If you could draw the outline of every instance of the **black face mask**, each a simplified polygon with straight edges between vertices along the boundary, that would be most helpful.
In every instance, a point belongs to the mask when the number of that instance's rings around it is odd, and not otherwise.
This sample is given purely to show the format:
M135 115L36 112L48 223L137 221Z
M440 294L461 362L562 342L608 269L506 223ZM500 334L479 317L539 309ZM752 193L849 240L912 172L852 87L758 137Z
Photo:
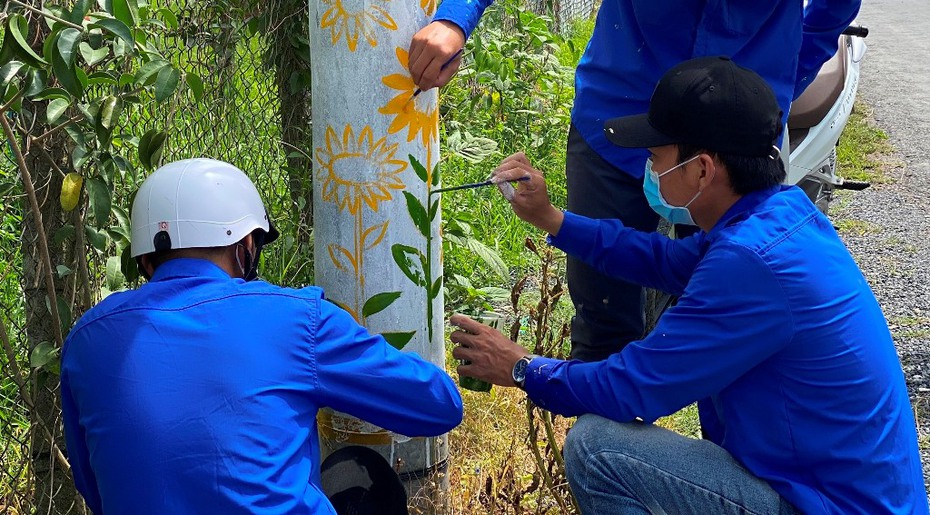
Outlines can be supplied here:
M244 251L245 257L245 261L243 269L243 279L246 281L252 281L258 278L257 268L260 260L260 254L265 242L265 232L258 230L252 233L255 246L255 253L254 258L246 248Z

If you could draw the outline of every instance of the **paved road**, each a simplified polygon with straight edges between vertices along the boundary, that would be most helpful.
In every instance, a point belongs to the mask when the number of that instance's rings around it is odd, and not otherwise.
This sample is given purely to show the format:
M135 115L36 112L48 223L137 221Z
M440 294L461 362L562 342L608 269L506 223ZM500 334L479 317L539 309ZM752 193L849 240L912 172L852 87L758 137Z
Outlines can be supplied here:
M844 239L872 285L892 328L914 405L923 446L924 476L930 485L930 333L930 180L930 36L930 0L864 0L858 21L872 29L867 41L869 49L863 64L860 97L873 108L876 123L886 131L897 151L896 164L887 172L892 181L852 195L849 203L835 211L835 220L848 219L866 222L864 234L844 233Z

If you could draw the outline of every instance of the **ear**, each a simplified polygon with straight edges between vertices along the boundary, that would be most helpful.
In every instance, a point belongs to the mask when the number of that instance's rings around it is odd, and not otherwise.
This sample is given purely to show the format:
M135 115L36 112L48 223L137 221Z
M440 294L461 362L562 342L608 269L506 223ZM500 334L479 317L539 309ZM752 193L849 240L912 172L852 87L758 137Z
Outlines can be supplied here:
M151 261L149 254L145 254L140 257L140 263L143 270L148 277L151 278L154 272L154 267Z
M700 166L700 173L698 177L699 181L699 189L702 190L706 189L714 180L719 170L718 171L719 164L716 158L707 153L702 153L697 160Z

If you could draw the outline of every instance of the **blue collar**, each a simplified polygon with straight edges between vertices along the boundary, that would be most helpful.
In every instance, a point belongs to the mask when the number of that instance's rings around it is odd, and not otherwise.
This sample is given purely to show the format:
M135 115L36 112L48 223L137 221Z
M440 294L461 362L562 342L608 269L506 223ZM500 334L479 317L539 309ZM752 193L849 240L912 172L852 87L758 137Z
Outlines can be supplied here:
M721 230L733 224L744 220L754 208L772 196L788 188L788 186L778 185L768 189L755 191L743 196L732 205L717 222L707 235L705 241L708 243L714 240Z
M207 277L219 279L231 279L231 277L221 268L209 260L193 258L176 258L165 262L156 269L150 282L161 281L175 278L190 277Z

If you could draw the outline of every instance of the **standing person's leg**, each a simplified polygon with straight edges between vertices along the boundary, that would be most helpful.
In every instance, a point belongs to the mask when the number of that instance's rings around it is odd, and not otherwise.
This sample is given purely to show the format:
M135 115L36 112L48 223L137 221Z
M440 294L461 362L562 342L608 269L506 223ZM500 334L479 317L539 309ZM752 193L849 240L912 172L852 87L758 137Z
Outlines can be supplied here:
M642 338L644 331L644 291L640 286L605 276L570 256L567 262L567 276L569 292L576 311L571 327L572 348L570 357L586 361L595 361L604 359L623 348L628 342ZM650 208L643 192L641 179L637 179L608 163L590 148L576 129L572 126L569 132L566 163L567 185L567 207L570 212L589 217L603 219L612 218L619 219L627 226L641 231L654 232L658 224L658 215Z
M724 449L709 441L688 438L654 425L638 423L621 424L595 415L586 415L579 418L568 434L564 449L566 469L570 485L583 513L641 514L710 513L719 514L796 514L796 510L766 483L746 470Z

